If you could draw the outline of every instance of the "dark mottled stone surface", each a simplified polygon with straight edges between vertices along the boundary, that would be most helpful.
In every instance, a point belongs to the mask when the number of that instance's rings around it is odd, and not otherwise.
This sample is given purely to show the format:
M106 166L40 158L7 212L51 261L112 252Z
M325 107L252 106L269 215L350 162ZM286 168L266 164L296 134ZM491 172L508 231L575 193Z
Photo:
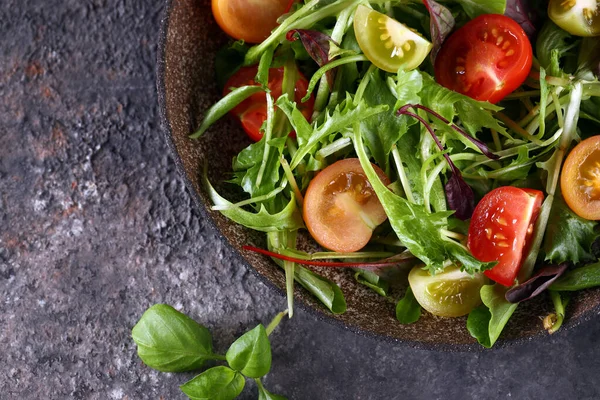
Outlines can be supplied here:
M259 322L266 322L286 305L284 298L270 290L237 261L195 210L166 150L159 125L155 81L156 46L163 3L157 0L3 0L0 8L0 399L183 399L177 386L193 375L161 374L144 367L135 354L129 331L144 310L153 303L167 301L212 329L217 349L222 351L238 335ZM464 399L535 398L558 399L595 399L600 397L600 317L549 338L499 350L474 353L445 353L415 349L367 338L318 320L300 309L293 321L283 323L273 337L273 369L264 381L271 390L294 399ZM256 398L256 388L250 383L241 398Z

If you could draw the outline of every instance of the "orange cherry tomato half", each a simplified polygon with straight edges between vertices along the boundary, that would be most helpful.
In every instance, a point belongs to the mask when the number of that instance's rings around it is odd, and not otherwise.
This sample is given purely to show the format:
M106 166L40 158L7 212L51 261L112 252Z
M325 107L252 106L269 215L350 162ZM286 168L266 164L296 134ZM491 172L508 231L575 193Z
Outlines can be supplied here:
M271 31L277 27L277 19L289 10L289 0L212 0L212 9L214 17L220 27L230 36L236 39L241 39L250 43L260 43L270 35Z
M262 138L263 134L260 130L267 117L267 106L266 93L261 92L253 95L234 108L231 112L240 122L244 130L253 141L258 141ZM249 85L259 85L254 80L258 70L257 66L241 67L227 82L225 86L223 95L227 94L234 88ZM308 121L313 113L315 99L312 94L306 102L302 103L301 99L306 95L308 87L308 80L298 71L299 78L296 82L295 91L295 101L299 109ZM271 68L269 71L269 79L268 86L274 99L277 99L282 93L282 83L284 75L284 67L279 68Z
M310 182L304 200L303 212L306 225L311 235L319 244L328 249L338 252L353 252L361 249L368 243L375 228L388 218L361 166L358 158L339 160L318 173ZM390 183L389 179L379 167L373 166L378 176L386 186Z
M562 169L561 182L561 191L564 198L571 210L581 217L590 220L600 220L600 135L589 138L581 142L569 153Z
M533 226L537 218L544 197L541 191L530 189L523 189L507 186L495 189L490 192L479 202L474 211L469 228L467 245L475 258L483 262L498 261L498 264L491 269L484 272L487 277L505 286L512 286L521 266L522 258L533 231Z
M451 35L444 43L435 61L435 79L441 85L480 101L498 102L516 89L524 82L530 71L532 63L532 47L524 30L511 18L497 14L485 14L470 21Z

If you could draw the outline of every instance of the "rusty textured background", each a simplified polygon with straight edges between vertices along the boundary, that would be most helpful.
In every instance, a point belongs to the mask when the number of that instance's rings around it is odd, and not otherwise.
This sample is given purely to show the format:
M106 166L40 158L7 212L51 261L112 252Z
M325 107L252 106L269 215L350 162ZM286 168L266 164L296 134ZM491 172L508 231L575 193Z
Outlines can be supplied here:
M167 301L212 329L217 349L223 351L235 337L285 307L285 300L260 283L245 267L237 262L196 212L165 148L158 120L155 75L156 46L163 4L161 0L3 0L0 4L0 399L184 399L177 386L194 375L162 374L144 367L136 356L129 330L149 305ZM273 336L273 367L264 384L273 391L295 399L501 399L596 399L600 397L600 317L547 339L495 351L475 353L444 353L413 349L363 337L323 322L300 310L295 320L283 324ZM255 386L249 382L241 399L257 398Z

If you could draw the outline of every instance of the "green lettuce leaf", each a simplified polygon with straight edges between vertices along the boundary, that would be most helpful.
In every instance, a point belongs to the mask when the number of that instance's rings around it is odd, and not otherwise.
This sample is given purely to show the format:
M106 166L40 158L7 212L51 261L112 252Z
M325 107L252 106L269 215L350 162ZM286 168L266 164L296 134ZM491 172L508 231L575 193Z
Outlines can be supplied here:
M489 348L493 346L499 337L506 324L516 309L518 304L509 303L505 298L505 294L507 290L504 286L497 284L492 285L485 285L480 289L481 298L484 304L471 312L468 317L467 322L467 328L471 335L484 347Z
M442 235L441 230L447 228L447 219L453 212L443 212L429 213L420 205L411 204L405 199L395 194L381 182L367 156L359 126L355 123L354 146L362 166L388 217L391 225L398 238L411 253L425 263L431 274L444 270L444 262L449 259L455 262L468 272L473 273L482 271L490 268L496 263L485 263L475 259L465 247L458 243L448 239Z
M506 0L455 0L455 2L459 3L462 7L468 16L472 19L480 15L485 14L504 14L506 7Z
M565 262L580 263L595 260L595 258L591 251L591 247L594 241L598 238L599 234L594 228L599 224L595 221L585 220L571 211L560 194L560 191L557 192L549 218L543 245L543 249L546 255L545 259L553 264L557 264Z

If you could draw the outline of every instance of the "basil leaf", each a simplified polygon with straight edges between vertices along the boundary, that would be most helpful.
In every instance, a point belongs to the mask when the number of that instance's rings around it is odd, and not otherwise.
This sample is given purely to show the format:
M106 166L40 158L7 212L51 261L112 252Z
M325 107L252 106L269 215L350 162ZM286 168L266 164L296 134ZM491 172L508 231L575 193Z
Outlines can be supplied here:
M410 324L416 322L420 318L422 309L420 305L417 301L410 287L408 287L406 291L405 296L397 303L396 308L396 317L398 321L402 324Z
M237 339L230 347L226 354L226 358L230 367L248 377L255 378L259 378L265 375L269 372L271 365L271 346L264 326L260 324Z
M543 245L543 249L546 255L545 260L551 263L573 262L574 264L596 260L591 251L592 244L600 234L594 230L598 222L584 219L573 213L568 206L567 206L558 189L550 214Z
M233 400L241 393L245 385L245 380L242 375L225 366L218 366L209 369L179 387L191 400Z
M254 94L264 90L259 86L243 86L233 90L211 107L206 113L203 121L197 131L189 137L193 139L197 139L213 124L242 102Z
M513 304L507 301L505 295L507 290L504 286L497 284L492 285L485 285L481 288L480 293L484 305L473 310L469 315L467 322L467 327L472 336L476 338L481 345L487 348L492 347L499 337L506 324L516 309L518 304Z
M600 262L595 262L597 263L590 264L571 270L567 272L550 286L549 290L556 291L576 291L594 287L600 286Z
M146 365L154 369L165 372L178 372L194 370L200 368L207 359L213 359L212 348L212 339L209 331L187 316L179 312L167 304L158 304L149 308L142 316L132 330L132 337L138 347L138 355Z
M343 293L337 284L303 267L296 265L295 268L295 280L316 297L334 314L342 314L346 312L347 306Z
M472 19L480 15L485 14L504 14L506 7L506 0L456 0L462 7L468 16Z

